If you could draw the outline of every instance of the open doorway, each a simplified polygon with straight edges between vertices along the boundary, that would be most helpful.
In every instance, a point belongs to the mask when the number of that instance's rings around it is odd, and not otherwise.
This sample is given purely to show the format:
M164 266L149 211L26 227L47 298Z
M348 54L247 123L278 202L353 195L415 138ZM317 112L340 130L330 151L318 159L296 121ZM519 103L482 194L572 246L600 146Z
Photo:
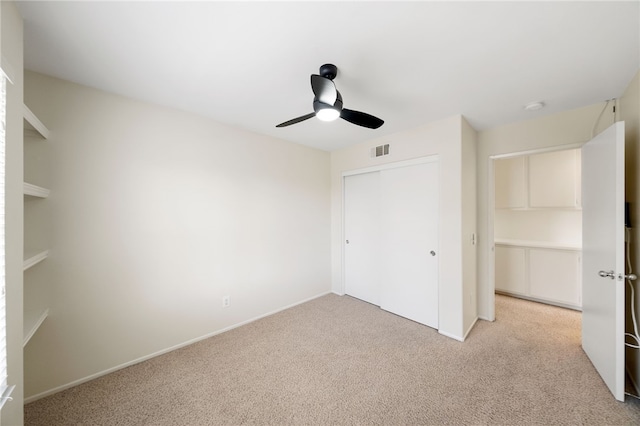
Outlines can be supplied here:
M491 251L492 280L495 293L572 309L580 311L582 306L581 275L582 246L581 169L580 149L576 146L561 146L553 149L510 154L493 157L491 163L493 171L491 184L493 204L490 209Z
M582 252L582 220L580 170L580 149L575 148L513 155L493 159L494 173L493 243L494 253L495 289L496 293L577 310L582 308L581 266Z
M489 166L489 214L491 277L492 290L496 293L502 292L519 297L581 310L580 294L584 296L584 311L581 315L583 348L617 400L624 400L624 394L638 396L637 387L624 378L624 348L625 344L624 321L624 291L622 287L625 272L617 272L617 282L603 286L602 279L613 279L617 271L624 271L625 248L624 239L624 123L616 123L579 150L574 158L584 156L585 171L575 168L575 177L584 180L586 214L581 219L581 235L587 248L582 265L582 241L567 239L566 235L577 235L573 229L578 220L566 221L559 227L547 221L543 227L530 221L515 224L511 219L502 224L500 216L505 214L510 219L517 212L568 212L581 209L580 185L574 184L574 191L562 191L567 187L555 170L553 162L545 163L542 159L570 154L562 150L504 155L491 158ZM558 285L574 279L559 271L564 265L539 262L539 241L544 241L542 251L576 251L578 271L576 291L569 291L575 298L541 292L540 283L546 282L547 289L557 290ZM516 254L510 253L506 258L500 251L501 245L522 249ZM556 196L567 192L575 194L575 199ZM514 228L525 235L504 234ZM540 199L555 200L549 204L541 203ZM570 171L572 167L564 165L564 172ZM580 269L585 271L585 277L580 276ZM509 244L501 244L506 236ZM507 264L507 272L501 267ZM516 188L525 188L523 193Z

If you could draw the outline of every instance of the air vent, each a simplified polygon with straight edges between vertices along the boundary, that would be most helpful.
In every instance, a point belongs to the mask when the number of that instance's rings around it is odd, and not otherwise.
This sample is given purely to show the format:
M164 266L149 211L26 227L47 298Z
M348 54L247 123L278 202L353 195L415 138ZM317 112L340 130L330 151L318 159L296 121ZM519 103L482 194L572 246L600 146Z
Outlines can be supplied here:
M372 148L371 156L375 158L375 157L379 157L387 155L389 155L389 144L383 144L385 145L381 145L374 148Z

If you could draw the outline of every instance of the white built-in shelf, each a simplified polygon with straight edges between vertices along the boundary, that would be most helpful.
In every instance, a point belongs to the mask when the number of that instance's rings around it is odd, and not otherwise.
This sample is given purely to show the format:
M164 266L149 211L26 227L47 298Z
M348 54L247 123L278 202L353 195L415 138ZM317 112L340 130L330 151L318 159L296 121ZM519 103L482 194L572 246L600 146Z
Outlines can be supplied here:
M49 309L46 309L42 312L31 315L25 311L24 326L24 335L23 346L25 346L33 336L45 320L49 314Z
M44 139L48 139L50 134L49 130L47 128L36 116L26 105L23 105L24 129L29 132L34 132Z
M24 195L36 197L41 198L46 198L50 195L50 190L42 187L24 182L23 185L23 191Z
M23 270L26 270L34 266L48 257L49 253L49 250L42 250L38 251L29 251L25 254L23 264Z

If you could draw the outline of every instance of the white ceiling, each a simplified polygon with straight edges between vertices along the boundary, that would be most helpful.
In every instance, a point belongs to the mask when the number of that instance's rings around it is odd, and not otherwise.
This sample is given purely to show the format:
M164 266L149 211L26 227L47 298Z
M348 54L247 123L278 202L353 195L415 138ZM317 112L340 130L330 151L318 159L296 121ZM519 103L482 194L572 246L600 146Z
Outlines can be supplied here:
M329 151L431 122L455 114L463 114L477 130L583 106L620 96L640 66L640 2L625 2L273 2L253 2L19 2L18 7L25 21L25 68L134 98L201 114L230 125ZM326 124L314 118L286 128L275 128L276 124L313 111L309 76L325 63L335 63L339 70L335 83L342 94L345 108L367 112L386 120L378 131L360 127L340 120ZM536 112L524 111L523 104L542 99L548 107Z

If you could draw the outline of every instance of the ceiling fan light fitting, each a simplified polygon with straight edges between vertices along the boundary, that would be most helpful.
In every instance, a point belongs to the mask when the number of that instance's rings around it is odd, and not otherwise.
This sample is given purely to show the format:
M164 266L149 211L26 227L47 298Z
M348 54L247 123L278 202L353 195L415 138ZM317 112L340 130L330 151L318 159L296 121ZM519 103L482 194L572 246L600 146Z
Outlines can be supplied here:
M328 107L327 108L323 108L318 110L316 113L317 118L322 121L333 121L340 117L340 112L334 108Z

